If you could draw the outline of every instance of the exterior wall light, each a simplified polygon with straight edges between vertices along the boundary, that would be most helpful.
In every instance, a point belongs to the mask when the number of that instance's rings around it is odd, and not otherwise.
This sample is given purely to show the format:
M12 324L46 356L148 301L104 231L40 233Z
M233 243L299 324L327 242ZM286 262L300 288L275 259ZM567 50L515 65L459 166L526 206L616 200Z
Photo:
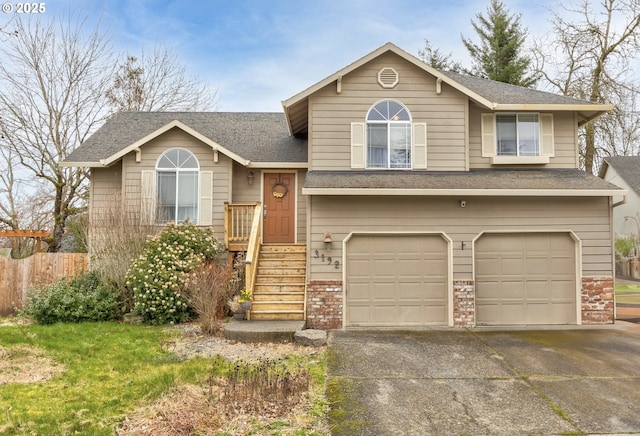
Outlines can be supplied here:
M329 247L333 241L332 240L332 236L331 232L326 231L324 235L324 241L325 247Z
M251 185L253 184L255 176L253 171L249 171L247 176L248 184Z

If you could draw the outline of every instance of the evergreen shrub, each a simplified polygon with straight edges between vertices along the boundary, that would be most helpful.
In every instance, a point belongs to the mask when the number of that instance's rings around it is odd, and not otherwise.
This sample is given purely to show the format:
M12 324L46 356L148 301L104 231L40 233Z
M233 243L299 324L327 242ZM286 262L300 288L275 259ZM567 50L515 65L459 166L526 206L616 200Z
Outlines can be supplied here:
M62 322L71 322L75 323L84 322L110 321L119 318L117 297L109 287L102 284L97 275L91 271L73 279L63 279L42 288L30 296L29 300L22 313L32 318L36 323L47 325Z

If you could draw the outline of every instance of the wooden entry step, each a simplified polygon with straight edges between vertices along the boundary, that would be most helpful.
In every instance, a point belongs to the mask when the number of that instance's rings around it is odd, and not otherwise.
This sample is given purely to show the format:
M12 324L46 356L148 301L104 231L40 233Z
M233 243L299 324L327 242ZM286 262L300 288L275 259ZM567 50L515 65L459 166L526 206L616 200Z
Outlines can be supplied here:
M258 259L258 267L253 293L254 299L251 312L251 320L305 320L306 251L306 244L289 245L273 244L262 244Z

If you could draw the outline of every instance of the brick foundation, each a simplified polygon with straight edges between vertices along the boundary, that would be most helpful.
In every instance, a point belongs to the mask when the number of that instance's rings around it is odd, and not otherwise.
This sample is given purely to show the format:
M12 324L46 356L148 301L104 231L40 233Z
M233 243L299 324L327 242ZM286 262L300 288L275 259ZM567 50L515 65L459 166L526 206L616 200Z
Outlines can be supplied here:
M475 282L472 280L454 280L453 285L453 321L454 327L471 327L475 326Z
M307 287L306 328L320 329L325 330L342 328L343 318L343 284L341 280L320 280L308 282Z
M614 298L613 277L582 277L582 295L581 299L582 311L582 324L610 324L614 323Z
M325 330L342 328L343 318L343 283L339 280L318 280L307 283L306 327ZM582 324L588 325L599 324L612 324L614 320L614 296L613 279L609 277L583 277L581 302ZM475 293L475 282L471 280L453 280L453 319L454 327L474 327L476 314Z

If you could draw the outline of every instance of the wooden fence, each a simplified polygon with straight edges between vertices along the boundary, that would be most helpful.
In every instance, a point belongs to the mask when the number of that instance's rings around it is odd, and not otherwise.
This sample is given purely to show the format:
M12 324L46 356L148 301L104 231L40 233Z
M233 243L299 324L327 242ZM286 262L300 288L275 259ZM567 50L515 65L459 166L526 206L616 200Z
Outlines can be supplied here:
M27 299L29 291L32 287L50 283L62 278L72 278L86 271L88 266L88 255L84 253L37 253L32 256L22 259L13 259L0 257L0 316L7 316L13 313L16 308L22 308Z

